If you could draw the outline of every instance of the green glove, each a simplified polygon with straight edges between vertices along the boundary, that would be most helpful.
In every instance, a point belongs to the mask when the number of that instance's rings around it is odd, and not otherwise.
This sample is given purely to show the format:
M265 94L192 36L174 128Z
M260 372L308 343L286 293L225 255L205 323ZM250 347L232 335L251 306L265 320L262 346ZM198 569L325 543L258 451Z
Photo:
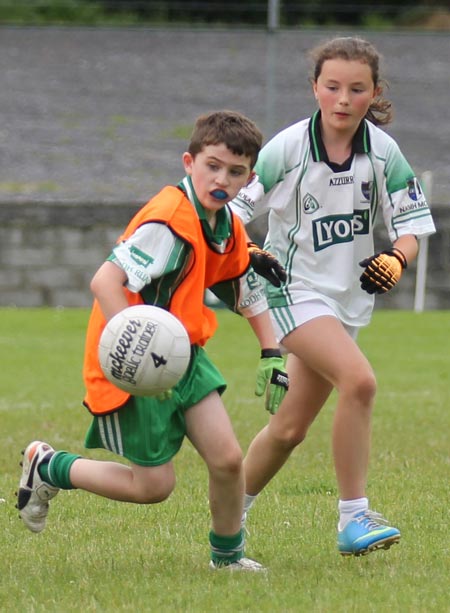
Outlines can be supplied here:
M172 398L173 393L172 389L170 389L156 395L156 399L160 402L163 402Z
M265 408L272 414L276 413L289 387L289 380L285 368L284 360L281 355L278 349L263 349L261 353L261 358L257 369L255 395L262 396L265 392Z

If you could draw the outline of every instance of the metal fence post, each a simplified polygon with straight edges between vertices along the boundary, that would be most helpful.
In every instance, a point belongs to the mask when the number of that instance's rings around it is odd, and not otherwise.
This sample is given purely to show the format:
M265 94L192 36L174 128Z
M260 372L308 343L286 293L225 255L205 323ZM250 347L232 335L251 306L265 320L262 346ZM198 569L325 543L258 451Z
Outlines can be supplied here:
M268 9L267 26L269 32L274 32L279 29L280 21L280 0L268 0Z
M425 305L426 286L427 274L428 246L428 237L425 237L419 240L419 250L417 259L416 278L414 305L414 312L423 312ZM425 171L421 176L421 185L423 189L429 205L431 205L432 185L433 176L431 171Z

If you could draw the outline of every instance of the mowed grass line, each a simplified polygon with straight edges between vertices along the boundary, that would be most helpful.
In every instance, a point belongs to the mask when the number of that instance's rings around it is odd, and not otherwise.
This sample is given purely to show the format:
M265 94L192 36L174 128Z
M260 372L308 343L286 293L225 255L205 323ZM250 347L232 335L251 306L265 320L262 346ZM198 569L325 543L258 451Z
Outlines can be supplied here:
M269 566L268 575L213 573L207 569L209 520L206 469L188 441L175 459L178 486L168 501L151 507L112 502L80 491L61 492L51 505L47 529L39 535L29 533L17 516L14 493L20 474L20 451L33 438L45 439L54 446L102 459L112 458L107 452L83 450L83 439L90 417L80 404L83 394L81 367L88 310L71 309L0 309L1 386L0 403L1 440L0 469L0 518L1 524L0 611L66 611L301 612L387 612L450 611L448 595L449 559L448 533L449 485L448 429L450 312L435 311L422 314L400 311L376 311L372 325L361 332L360 343L377 373L379 388L373 422L373 439L369 491L372 507L384 513L403 533L399 546L361 558L342 559L336 552L335 537L337 493L330 450L330 437L335 396L330 399L302 445L259 499L250 515L247 553ZM268 418L260 400L252 394L259 349L246 322L230 313L219 310L219 330L207 349L230 383L224 398L244 450Z

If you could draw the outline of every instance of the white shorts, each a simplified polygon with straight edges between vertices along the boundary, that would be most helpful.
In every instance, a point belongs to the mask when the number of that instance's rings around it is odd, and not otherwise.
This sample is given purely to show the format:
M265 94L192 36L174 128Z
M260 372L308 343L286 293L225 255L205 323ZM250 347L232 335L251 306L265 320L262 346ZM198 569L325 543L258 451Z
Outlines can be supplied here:
M311 299L303 302L288 306L271 308L270 311L272 323L274 328L277 340L283 350L282 339L288 334L298 327L313 319L323 316L330 316L338 319L332 308L319 299ZM341 322L343 326L355 342L359 331L359 327L347 325Z

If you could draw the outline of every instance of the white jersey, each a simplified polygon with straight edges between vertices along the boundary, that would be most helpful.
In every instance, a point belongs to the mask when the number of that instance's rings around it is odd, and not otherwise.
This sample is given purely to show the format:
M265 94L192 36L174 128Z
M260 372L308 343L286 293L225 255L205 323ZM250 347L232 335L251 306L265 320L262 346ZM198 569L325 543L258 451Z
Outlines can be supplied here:
M364 119L354 137L352 156L341 166L329 162L319 129L320 111L311 118L298 122L279 133L263 147L255 168L257 175L250 185L242 190L231 206L244 222L268 212L268 232L264 248L272 252L286 269L288 277L286 284L278 289L266 284L270 307L281 313L284 307L317 298L329 305L343 323L352 326L363 326L369 322L375 298L361 289L359 279L362 272L358 262L374 254L373 231L377 215L381 211L391 242L408 233L420 238L435 232L434 224L424 195L413 171L394 140L382 130Z

